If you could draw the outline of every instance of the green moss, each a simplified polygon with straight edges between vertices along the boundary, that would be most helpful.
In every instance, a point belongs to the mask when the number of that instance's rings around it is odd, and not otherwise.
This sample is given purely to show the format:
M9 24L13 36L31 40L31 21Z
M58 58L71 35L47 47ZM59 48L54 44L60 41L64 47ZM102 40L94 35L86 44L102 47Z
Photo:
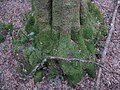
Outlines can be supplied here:
M86 47L85 41L83 35L83 30L82 28L79 32L77 39L78 37L78 45L80 54L80 58L81 57L84 59L88 59L89 53L88 49L87 51L87 45Z
M53 60L51 61L49 61L49 73L48 71L49 74L47 78L47 80L49 80L50 82L50 80L55 78L57 75L61 75L63 73L59 70L61 69L57 66L55 65L59 65Z
M33 8L35 9L33 12L35 11L34 16L31 13L28 19L27 23L25 27L25 31L29 34L33 32L34 33L32 43L32 47L34 47L34 50L29 47L28 48L24 50L24 55L30 66L31 67L27 66L29 73L35 65L41 62L47 56L59 56L69 58L78 58L95 61L95 57L96 49L95 45L97 41L98 40L94 41L94 40L97 35L101 37L104 33L101 31L105 31L104 21L102 17L102 15L96 6L91 3L87 0L82 0L83 9L79 12L83 12L82 15L82 27L74 27L74 21L75 18L76 23L80 23L76 20L76 16L78 19L79 14L78 13L71 19L73 23L68 23L71 22L68 17L65 24L61 23L62 16L61 20L60 18L56 17L55 21L52 27L52 24L50 20L50 10L46 9L46 6L43 5L39 6L38 3L36 4L38 5ZM95 69L96 69L95 65L89 64L84 64L77 61L70 61L72 62L61 60L57 62L54 60L48 60L47 64L46 62L46 67L49 71L48 79L54 78L55 76L60 74L61 75L67 76L68 83L72 86L79 82L83 76L87 73L90 77L94 78L95 76ZM42 73L45 73L45 71L39 71L41 72L36 72L35 77L35 81L39 81L42 77ZM96 31L95 26L97 21L101 22L100 30ZM66 24L66 26L61 28L60 29L59 24L62 25ZM62 7L60 6L55 8L57 9L56 10ZM24 35L20 38L27 38ZM58 14L59 17L59 13L55 12L54 15ZM44 0L43 0L39 2L45 3ZM71 29L67 31L66 32L67 29ZM35 3L38 2L38 0L35 2ZM22 39L23 42L20 43L22 43L25 41L23 40ZM55 2L59 4L61 3ZM39 11L37 8L39 7ZM59 22L56 20L60 20ZM69 26L66 28L64 27ZM61 31L59 30L64 29ZM72 27L70 26L73 25ZM34 5L34 1L33 4Z
M92 28L91 27L87 27L87 26L83 28L83 37L86 39L93 39L94 34Z
M88 66L85 70L89 77L94 78L95 78L96 74L96 66L94 65L89 65L91 64L87 65Z
M37 71L34 75L35 83L40 81L42 77L42 73L39 71Z
M85 74L82 68L84 66L83 63L82 63L75 61L70 62L68 61L62 61L64 60L60 61L60 65L62 69L64 74L66 75L68 79L67 79L69 83L69 85L74 85L80 81L80 80L84 75ZM81 55L80 57L80 55L81 53L86 54L82 52L85 52L83 51L80 52L79 49L80 48L75 42L70 39L71 38L70 36L65 34L61 34L58 48L58 56L65 57L71 57L72 59L72 57L76 58L74 57L79 58L83 58L85 57ZM85 50L86 48L81 47L82 50ZM84 44L82 41L81 45ZM77 75L79 76L76 76Z
M70 61L72 62L68 61L62 61L61 64L62 62L61 66L65 75L66 76L67 76L68 83L72 86L73 85L74 85L80 81L80 80L84 75L85 74L82 68L83 66L83 64L77 61Z
M32 11L36 11L35 10L34 0L31 0L32 10Z
M30 55L29 59L29 63L33 66L35 66L38 62L38 58L35 52L34 52Z
M0 32L0 43L4 42L4 38L2 34Z
M35 32L35 26L34 28L35 23L35 19L33 15L31 15L30 13L29 18L25 27L25 31L29 33L34 32Z
M107 35L107 31L105 22L104 21L103 14L102 14L97 6L98 5L96 5L93 3L88 2L90 3L88 3L89 11L92 15L95 19L96 17L96 23L98 21L100 24L99 30L97 30L97 40L99 40L103 37Z
M11 31L13 30L13 24L11 23L4 24L6 23L0 25L1 30L2 29L5 29Z
M13 48L14 52L21 51L23 50L19 47L24 47L24 44L28 42L29 40L29 38L26 33L22 30L20 30L19 33L16 34L18 35L17 39L15 38L12 39Z
M95 45L93 40L92 39L90 40L85 40L85 43L87 47L87 49L91 54L95 54L96 50Z

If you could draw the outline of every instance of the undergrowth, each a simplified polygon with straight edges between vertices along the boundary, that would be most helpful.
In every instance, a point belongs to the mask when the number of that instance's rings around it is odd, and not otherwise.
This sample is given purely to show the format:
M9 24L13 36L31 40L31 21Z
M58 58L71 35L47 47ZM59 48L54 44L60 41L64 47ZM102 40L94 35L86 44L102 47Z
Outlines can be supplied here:
M8 33L9 32L11 34L13 30L13 24L11 23L6 23L8 24L2 23L0 23L0 43L4 42L5 38L4 33Z

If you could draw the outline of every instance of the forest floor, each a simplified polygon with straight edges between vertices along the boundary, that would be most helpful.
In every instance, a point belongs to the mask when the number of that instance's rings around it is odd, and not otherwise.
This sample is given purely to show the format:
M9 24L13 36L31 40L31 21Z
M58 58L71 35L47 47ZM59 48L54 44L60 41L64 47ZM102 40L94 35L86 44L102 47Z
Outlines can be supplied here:
M34 83L34 79L32 78L27 79L29 80L24 81L22 78L22 74L21 74L17 72L17 68L19 63L17 59L16 58L17 54L19 58L19 54L13 52L12 39L12 38L8 31L5 36L5 40L4 42L0 44L0 90L93 90L96 80L95 78L94 80L86 76L87 77L83 78L76 86L75 89L73 89L67 86L67 84L64 80L62 83L59 79L57 82L53 83L47 83L46 81L40 82L36 84ZM5 0L2 2L0 2L0 23L5 23L12 22L14 25L14 31L18 31L19 30L15 28L19 28L23 27L21 20L22 18L22 14L31 10L31 7L30 2L28 2L24 0ZM119 7L117 14L115 24L115 30L113 34L107 49L107 53L104 62L105 67L112 71L115 71L120 74L120 9ZM113 73L108 73L107 71L103 70L102 73L102 75L100 87L101 87L100 90L120 90L120 76L117 75ZM105 19L105 21L107 24L108 30L110 29L111 19L116 5L114 1L115 0L93 0L99 7L103 14Z

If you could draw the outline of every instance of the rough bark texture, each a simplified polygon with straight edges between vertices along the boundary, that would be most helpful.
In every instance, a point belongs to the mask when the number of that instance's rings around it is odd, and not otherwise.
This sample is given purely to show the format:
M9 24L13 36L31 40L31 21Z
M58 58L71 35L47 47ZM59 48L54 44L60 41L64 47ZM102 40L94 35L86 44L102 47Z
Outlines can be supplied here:
M53 0L53 7L52 5L53 11L52 15L53 21L52 20L53 25L53 29L56 28L54 29L58 31L60 28L60 33L61 31L65 33L70 33L72 28L74 30L76 31L79 31L80 29L80 21L79 16L80 18L80 11L79 13L80 7L80 2L81 1L77 0L72 1L74 0L67 0L59 1Z

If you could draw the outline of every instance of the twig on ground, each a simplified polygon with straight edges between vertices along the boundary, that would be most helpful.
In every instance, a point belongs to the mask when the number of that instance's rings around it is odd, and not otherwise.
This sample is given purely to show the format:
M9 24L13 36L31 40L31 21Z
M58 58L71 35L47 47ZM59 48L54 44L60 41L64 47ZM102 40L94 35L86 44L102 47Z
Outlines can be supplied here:
M44 66L45 62L47 62L49 60L63 60L71 62L72 61L78 61L84 63L94 64L102 68L103 68L110 73L114 73L120 76L120 74L117 73L113 71L111 71L105 67L103 65L96 62L95 62L88 60L84 60L76 58L66 58L54 56L47 56L44 60L35 67L29 75L30 76L34 74L37 70L39 68L45 67Z
M106 40L105 46L103 52L102 57L100 62L103 63L104 63L105 57L106 59L106 54L108 50L108 45L111 39L112 34L115 30L114 25L117 12L118 8L120 5L119 0L118 1L118 3L116 7L115 6L115 11L114 11L112 20L111 24L111 28L109 32L108 36ZM102 68L100 66L98 73L98 77L97 78L95 90L99 90L100 88L100 81L102 72Z

